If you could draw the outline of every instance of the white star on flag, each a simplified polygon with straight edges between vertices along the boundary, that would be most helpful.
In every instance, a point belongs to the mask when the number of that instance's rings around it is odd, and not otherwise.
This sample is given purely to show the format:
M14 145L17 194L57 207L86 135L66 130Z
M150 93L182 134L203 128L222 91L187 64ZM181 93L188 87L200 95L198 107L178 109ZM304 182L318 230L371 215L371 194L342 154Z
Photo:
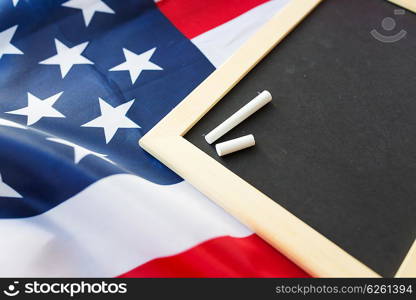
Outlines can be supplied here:
M9 28L1 32L0 33L0 60L4 54L23 54L23 52L14 46L10 43L18 27L18 24L14 26Z
M3 182L1 174L0 175L0 197L17 198L22 198L22 196L16 191L8 185L7 184Z
M57 52L57 54L43 61L39 62L39 64L52 65L59 65L60 67L62 78L64 78L73 66L77 64L95 64L80 54L82 53L88 45L89 42L85 42L70 48L65 45L57 39L55 39L55 43Z
M43 100L37 97L30 93L28 93L28 106L17 110L6 112L7 114L23 115L27 116L27 125L33 125L41 119L45 117L64 118L66 117L54 108L52 107L62 94L63 92L54 95L48 98Z
M118 106L114 107L104 101L103 99L99 98L100 109L101 111L101 115L95 119L85 124L81 125L83 127L96 127L104 129L105 139L107 144L109 143L116 133L118 129L123 128L142 128L137 124L133 122L133 121L126 117L127 112L133 104L135 100L134 99Z
M127 49L123 48L123 50L126 61L110 69L109 71L129 71L132 83L133 85L137 79L140 75L142 71L147 70L162 70L164 69L150 61L151 58L157 48L155 47L141 54L137 54Z
M96 12L115 14L114 10L113 10L106 4L100 0L71 0L66 2L65 2L61 5L63 6L71 8L83 10L82 11L83 16L86 26L88 26Z
M16 6L18 4L19 0L13 0L13 5Z
M111 160L106 157L107 155L93 151L66 140L58 138L47 138L47 141L48 140L71 147L74 149L74 163L77 164L84 158L89 155L93 155L102 159L110 163L115 164Z

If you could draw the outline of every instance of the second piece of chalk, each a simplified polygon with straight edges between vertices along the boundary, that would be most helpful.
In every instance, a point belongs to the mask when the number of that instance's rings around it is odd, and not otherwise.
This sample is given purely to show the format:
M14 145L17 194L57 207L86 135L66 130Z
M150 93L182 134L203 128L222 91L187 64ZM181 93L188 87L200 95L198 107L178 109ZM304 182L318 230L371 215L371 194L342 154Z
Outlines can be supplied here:
M243 149L254 146L255 145L255 141L254 136L250 134L245 136L220 143L216 145L216 149L217 153L219 156L223 156Z
M224 135L236 126L242 122L261 108L272 100L272 96L269 91L264 91L240 109L218 126L205 136L206 141L211 144Z

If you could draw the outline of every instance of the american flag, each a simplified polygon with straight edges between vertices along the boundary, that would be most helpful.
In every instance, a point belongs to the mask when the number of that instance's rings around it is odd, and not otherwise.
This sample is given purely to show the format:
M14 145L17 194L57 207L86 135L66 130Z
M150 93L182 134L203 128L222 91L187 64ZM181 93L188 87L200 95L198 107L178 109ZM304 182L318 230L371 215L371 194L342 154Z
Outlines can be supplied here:
M0 0L0 276L37 277L108 277L125 276L148 277L182 277L307 276L303 272L232 217L210 201L138 146L138 140L218 67L253 33L289 0L23 0Z

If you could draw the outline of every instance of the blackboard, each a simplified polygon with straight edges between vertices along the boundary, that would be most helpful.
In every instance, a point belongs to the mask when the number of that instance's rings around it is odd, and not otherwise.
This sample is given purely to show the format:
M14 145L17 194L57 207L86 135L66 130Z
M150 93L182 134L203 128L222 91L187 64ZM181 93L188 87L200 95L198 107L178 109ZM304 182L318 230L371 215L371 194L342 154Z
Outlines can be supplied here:
M405 256L416 236L416 15L408 11L397 11L398 7L383 0L326 0L269 54L185 135L186 139L271 198L355 257L383 276L393 276ZM220 158L216 155L214 146L206 143L203 136L263 90L270 90L274 101L223 137L218 142L252 133L256 139L256 147ZM381 42L370 33L374 30L385 36L391 36L405 30L405 36L393 43Z

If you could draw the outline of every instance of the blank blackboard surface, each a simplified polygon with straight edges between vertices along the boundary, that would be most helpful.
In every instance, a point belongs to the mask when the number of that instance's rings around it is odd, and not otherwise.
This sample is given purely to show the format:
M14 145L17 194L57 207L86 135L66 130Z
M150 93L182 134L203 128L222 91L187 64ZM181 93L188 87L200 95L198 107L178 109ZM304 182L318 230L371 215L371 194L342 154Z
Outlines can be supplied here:
M261 62L184 137L188 140L354 256L383 276L393 276L416 237L416 15L408 11L403 15L395 15L396 6L381 0L326 0ZM263 90L271 91L274 101L219 140L219 142L251 133L255 135L257 146L219 159L213 146L206 143L203 136ZM403 29L408 33L403 39L394 43L381 43L369 33L374 29L385 35L393 35ZM396 20L396 29L389 31L384 30L380 22L388 16Z

